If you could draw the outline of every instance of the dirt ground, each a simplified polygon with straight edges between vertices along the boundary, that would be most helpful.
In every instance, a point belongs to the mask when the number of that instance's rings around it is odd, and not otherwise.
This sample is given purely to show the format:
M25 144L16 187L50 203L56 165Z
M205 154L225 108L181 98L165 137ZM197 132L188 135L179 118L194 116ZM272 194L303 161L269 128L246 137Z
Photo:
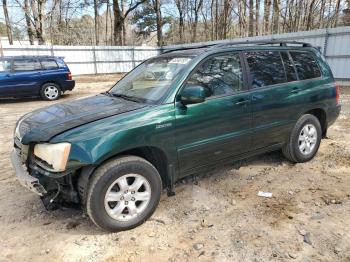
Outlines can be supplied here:
M180 182L176 187L176 196L168 198L164 192L159 206L154 215L143 225L133 230L112 234L103 232L94 226L82 211L64 208L52 212L46 211L38 197L25 189L17 182L10 164L9 155L12 148L12 137L16 120L26 112L52 104L35 99L0 101L0 164L2 171L0 175L0 261L174 261L350 261L350 89L343 88L342 93L343 110L337 122L329 129L328 138L323 140L317 156L308 163L294 165L285 160L279 152L261 155L248 160L238 169L232 164ZM119 75L109 75L96 77L77 77L77 89L61 98L61 102L102 92L112 85ZM264 198L257 196L258 191L273 192L273 198Z

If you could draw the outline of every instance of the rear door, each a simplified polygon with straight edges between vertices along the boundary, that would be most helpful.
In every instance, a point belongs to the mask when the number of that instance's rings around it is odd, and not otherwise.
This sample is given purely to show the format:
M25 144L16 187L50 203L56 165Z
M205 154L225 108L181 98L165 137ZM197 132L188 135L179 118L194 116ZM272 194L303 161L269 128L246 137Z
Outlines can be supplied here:
M16 93L18 96L39 95L41 75L41 67L40 63L37 59L31 58L14 58L13 63L13 69L12 80L15 87Z
M202 103L188 105L185 107L178 104L176 111L176 139L179 162L182 173L185 174L190 170L198 167L212 164L219 160L246 152L250 148L251 133L250 96L246 89L241 63L241 58L239 53L225 53L208 58L197 67L186 82L186 84L203 86L207 92L207 99Z
M4 97L9 96L15 95L15 88L13 83L12 80L13 79L11 69L11 59L2 58L4 59L0 59L0 96Z
M41 78L43 82L48 82L50 81L58 83L64 79L66 78L66 72L67 72L66 68L60 68L55 59L53 58L41 58L40 61L43 69Z
M296 107L298 103L297 75L287 52L281 51L256 51L252 52L245 52L250 78L252 118L254 131L252 141L252 150L258 149L279 144L285 142L294 123Z

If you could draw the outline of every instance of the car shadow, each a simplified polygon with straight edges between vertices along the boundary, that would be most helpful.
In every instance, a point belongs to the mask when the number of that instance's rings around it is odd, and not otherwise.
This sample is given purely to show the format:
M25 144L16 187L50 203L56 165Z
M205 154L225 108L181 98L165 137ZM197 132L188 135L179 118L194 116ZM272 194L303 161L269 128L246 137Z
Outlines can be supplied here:
M175 187L175 193L180 187L189 186L196 182L199 178L203 181L210 179L214 176L218 178L227 174L225 171L236 169L245 166L254 166L258 165L271 166L277 166L282 165L283 162L287 162L280 151L275 151L254 156L244 160L234 161L231 163L225 164L215 168L210 168L205 172L188 176L176 182ZM51 219L55 220L55 223L59 222L61 224L66 228L69 234L80 235L82 234L87 235L103 235L109 233L95 226L81 208L77 206L61 206L60 208L54 211L46 211ZM166 190L164 190L162 195L166 195ZM181 191L176 193L181 194Z
M11 104L15 103L34 102L40 102L40 101L44 103L56 103L69 98L73 95L70 94L65 94L61 96L60 99L53 101L46 101L39 97L23 97L17 98L13 97L5 98L0 98L0 104Z

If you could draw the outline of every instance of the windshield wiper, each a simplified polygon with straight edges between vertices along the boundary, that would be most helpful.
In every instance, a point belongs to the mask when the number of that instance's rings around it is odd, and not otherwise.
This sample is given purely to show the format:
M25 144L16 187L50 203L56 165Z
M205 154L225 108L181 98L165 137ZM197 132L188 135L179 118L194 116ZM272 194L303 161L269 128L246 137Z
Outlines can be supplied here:
M112 95L111 96L120 98L131 101L144 103L146 100L142 98L135 97L122 94L114 93L108 93L108 95Z

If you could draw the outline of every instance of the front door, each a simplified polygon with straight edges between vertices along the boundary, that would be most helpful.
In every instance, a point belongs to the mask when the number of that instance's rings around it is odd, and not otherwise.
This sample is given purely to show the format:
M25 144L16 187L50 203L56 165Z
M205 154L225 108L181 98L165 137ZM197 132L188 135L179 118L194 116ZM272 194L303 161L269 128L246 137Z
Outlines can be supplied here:
M11 62L11 60L9 59L7 59L3 58L5 59L0 59L0 96L4 97L11 96L15 95L15 88L12 82Z
M178 156L181 173L185 174L191 170L198 167L214 163L216 161L246 152L249 148L251 141L251 125L250 96L246 89L243 79L240 54L238 53L225 54L209 57L198 66L191 74L183 88L187 85L200 85L206 89L206 100L202 103L183 106L181 102L177 102L176 109L176 139Z

